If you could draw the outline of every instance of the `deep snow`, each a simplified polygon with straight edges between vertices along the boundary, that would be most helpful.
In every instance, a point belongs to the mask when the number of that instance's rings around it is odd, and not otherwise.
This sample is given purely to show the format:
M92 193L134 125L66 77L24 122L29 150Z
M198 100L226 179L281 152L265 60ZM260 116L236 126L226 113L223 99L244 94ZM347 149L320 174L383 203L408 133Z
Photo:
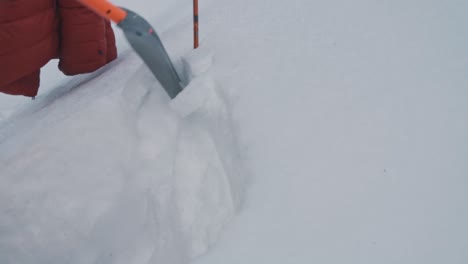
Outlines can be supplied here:
M169 104L169 98L139 58L124 43L120 43L120 58L108 66L92 74L71 78L60 77L53 69L55 62L48 65L43 76L43 88L36 100L2 97L10 105L5 105L3 121L0 128L0 263L186 263L189 259L206 252L240 205L246 176L238 148L236 126L232 119L230 94L222 90L211 72L213 55L209 49L191 50L190 40L185 47L174 54L174 60L185 80L191 82L184 93ZM190 35L182 31L178 31L165 39L173 49L177 47L181 36L190 39Z
M92 75L75 79L59 89L39 98L23 111L4 122L0 130L0 161L2 169L0 181L0 256L3 263L182 263L194 256L204 253L209 245L215 241L221 229L231 218L239 204L242 190L242 169L228 109L220 97L211 98L188 116L180 116L169 107L167 96L135 55L124 54L113 66ZM190 89L203 90L196 83L207 85L208 81L197 82L196 76ZM210 80L209 73L205 73L204 80ZM115 76L125 76L114 83ZM212 80L211 90L217 88Z
M468 263L468 231L468 164L468 77L468 25L466 1L347 1L341 0L323 1L220 0L201 3L202 60L213 53L213 66L194 80L194 98L200 102L197 92L217 90L224 105L215 97L206 101L198 115L182 117L192 102L183 98L170 104L135 57L125 51L119 62L101 74L64 80L65 85L54 89L29 105L22 104L16 114L2 124L0 150L1 173L0 182L0 227L0 255L6 263L50 263L68 258L79 263L183 263L205 251L232 216L241 198L245 173L235 166L245 159L253 176L241 211L213 249L193 263ZM191 32L190 2L184 1L122 1L117 1L153 19L180 71L184 71L179 57L198 57L189 51ZM97 178L87 178L69 171L102 174ZM212 163L210 177L202 180L206 165ZM119 78L118 86L109 80ZM121 51L129 48L121 43Z

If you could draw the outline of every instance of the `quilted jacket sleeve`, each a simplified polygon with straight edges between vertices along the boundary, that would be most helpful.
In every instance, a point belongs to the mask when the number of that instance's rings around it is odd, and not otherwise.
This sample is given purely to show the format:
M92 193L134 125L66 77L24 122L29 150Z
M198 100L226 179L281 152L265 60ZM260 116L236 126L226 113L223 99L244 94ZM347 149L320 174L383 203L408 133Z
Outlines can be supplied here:
M0 92L16 95L36 96L39 86L39 69L46 64L49 60L58 56L58 26L55 6L57 0L0 0Z
M117 53L114 34L110 23L100 17L74 0L58 0L58 11L61 23L60 34L60 43L59 68L64 74L71 75L92 72L105 65L117 57Z

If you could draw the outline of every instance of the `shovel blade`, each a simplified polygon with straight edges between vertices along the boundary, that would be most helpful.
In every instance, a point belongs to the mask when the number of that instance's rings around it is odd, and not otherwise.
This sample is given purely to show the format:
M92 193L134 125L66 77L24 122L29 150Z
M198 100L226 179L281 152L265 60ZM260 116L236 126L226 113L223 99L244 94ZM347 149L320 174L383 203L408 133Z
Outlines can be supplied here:
M135 13L129 10L126 10L128 14L124 20L117 24L123 31L128 41L135 51L142 59L166 91L171 99L175 98L183 89L180 79L172 63L170 58L161 41L158 35L151 25L142 17Z

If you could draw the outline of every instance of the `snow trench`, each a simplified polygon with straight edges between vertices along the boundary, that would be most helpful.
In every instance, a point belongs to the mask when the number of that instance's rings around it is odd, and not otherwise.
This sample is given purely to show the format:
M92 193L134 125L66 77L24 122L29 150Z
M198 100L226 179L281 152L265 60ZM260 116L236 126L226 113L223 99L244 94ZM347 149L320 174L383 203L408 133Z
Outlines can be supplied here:
M77 78L34 101L31 105L2 123L0 129L0 264L25 263L100 263L126 264L159 263L183 263L205 252L216 240L221 230L235 213L241 202L245 179L245 172L237 141L237 130L231 114L232 102L228 94L222 91L211 73L206 53L189 55L186 61L184 79L192 81L177 101L171 102L149 71L135 55L126 53L111 66L95 74ZM197 98L197 105L190 105L191 97Z

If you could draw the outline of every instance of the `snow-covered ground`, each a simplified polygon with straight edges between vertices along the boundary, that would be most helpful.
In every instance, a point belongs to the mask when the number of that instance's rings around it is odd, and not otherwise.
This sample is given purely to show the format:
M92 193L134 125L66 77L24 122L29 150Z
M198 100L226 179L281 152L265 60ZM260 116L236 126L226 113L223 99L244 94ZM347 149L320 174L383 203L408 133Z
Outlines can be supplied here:
M91 75L63 79L47 68L43 82L48 85L35 102L0 96L0 111L5 119L0 125L0 263L186 263L208 249L222 233L221 238L207 254L194 260L196 264L236 263L468 263L468 122L466 117L468 113L468 2L455 0L443 1L395 1L223 0L201 2L201 51L191 52L191 1L116 0L148 17L159 31L179 70L183 71L181 58L214 58L211 67L193 80L190 91L196 94L218 94L202 102L200 109L188 116L180 116L174 109L182 109L191 103L182 98L172 104L119 35L121 58L111 66ZM249 183L245 198L243 192L246 178ZM233 215L243 199L240 214Z
M164 38L170 45L177 66L186 79L191 81L186 92L169 104L169 98L139 58L124 43L120 43L120 59L93 74L69 78L58 75L53 62L44 69L43 84L40 95L36 99L1 97L8 103L3 110L5 117L0 126L0 264L25 263L183 263L205 252L216 240L222 229L233 217L241 201L245 175L237 141L237 128L232 116L231 95L220 87L211 69L213 53L207 49L200 49L195 52L191 49L191 29L188 25L186 31L178 30ZM183 46L180 39L186 39Z

